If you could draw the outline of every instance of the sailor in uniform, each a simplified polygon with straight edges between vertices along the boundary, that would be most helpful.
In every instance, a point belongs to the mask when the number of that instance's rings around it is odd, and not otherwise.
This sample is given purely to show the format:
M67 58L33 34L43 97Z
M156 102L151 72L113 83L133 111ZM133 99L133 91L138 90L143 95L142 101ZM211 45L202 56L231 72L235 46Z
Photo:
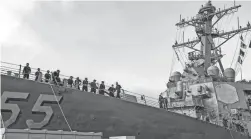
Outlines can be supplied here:
M40 68L38 68L35 74L35 81L41 82L42 80L42 71L41 73Z
M112 86L108 89L109 93L110 98L111 97L116 97L114 95L115 89L113 83Z
M82 90L88 92L88 78L85 78L85 80L83 80L83 85Z
M52 77L53 81L56 85L60 85L61 80L60 79L59 74L60 76L60 70L56 70L58 71L54 71L52 74Z
M159 107L162 108L163 108L163 98L161 94L159 96Z
M29 75L31 72L31 68L29 67L29 63L27 63L25 67L23 69L23 78L29 79Z
M70 87L72 87L73 83L73 76L69 76L71 77L67 80L69 81L67 82Z
M81 81L78 76L75 81L75 87L80 90L80 87Z
M99 94L104 95L105 93L105 86L104 81L102 81L99 88Z
M47 72L44 76L46 84L47 83L51 80L51 78L50 71L48 69Z
M91 88L91 92L95 93L96 95L96 89L98 88L96 84L96 80L94 78L93 82L90 83Z
M117 96L115 97L120 98L122 97L120 95L121 91L121 87L122 89L121 85L118 84L118 82L116 82L116 86Z

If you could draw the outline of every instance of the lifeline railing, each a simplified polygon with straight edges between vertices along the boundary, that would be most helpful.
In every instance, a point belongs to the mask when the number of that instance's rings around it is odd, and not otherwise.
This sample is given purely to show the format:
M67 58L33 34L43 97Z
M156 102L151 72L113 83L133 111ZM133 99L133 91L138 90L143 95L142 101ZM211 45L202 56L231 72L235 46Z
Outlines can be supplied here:
M129 91L122 88L121 91L121 99L128 101L137 103L142 104L153 107L159 108L159 106L158 99L141 94ZM13 76L17 78L23 78L23 74L22 73L24 66L20 64L21 65L5 62L1 61L1 65L0 67L1 73L2 75L6 75ZM30 75L29 80L35 80L35 73L37 70L37 68L32 68L31 66L31 71ZM60 74L60 78L63 79L69 79L70 76L68 76ZM46 72L46 71L41 69L40 71L44 74L43 75L42 79L44 82L44 75ZM106 87L105 91L109 92L108 91L107 89L111 86L108 85L105 85ZM90 91L90 86L88 86L88 91ZM100 83L98 81L97 83L98 87ZM80 89L82 89L82 85L80 85ZM74 79L75 81L75 78Z

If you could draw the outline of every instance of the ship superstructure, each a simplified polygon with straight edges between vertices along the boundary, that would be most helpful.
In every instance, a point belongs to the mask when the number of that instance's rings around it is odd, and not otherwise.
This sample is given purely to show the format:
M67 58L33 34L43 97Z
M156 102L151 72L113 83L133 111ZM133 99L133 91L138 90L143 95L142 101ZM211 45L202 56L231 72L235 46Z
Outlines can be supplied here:
M200 8L197 15L188 20L182 19L175 25L181 28L188 26L194 26L197 37L195 40L179 43L176 41L174 45L172 46L178 58L180 57L177 52L180 48L185 47L193 50L188 53L188 60L182 73L178 72L174 72L170 77L169 81L167 84L167 96L169 100L169 110L175 112L184 114L198 119L203 120L241 132L245 134L251 133L249 126L251 125L250 116L251 118L248 100L251 93L251 83L245 82L235 82L236 72L233 68L228 68L224 69L223 65L221 61L223 55L220 47L225 44L229 40L238 34L245 32L250 31L251 27L249 23L244 27L238 27L238 29L230 31L220 31L214 26L226 15L236 12L242 5L235 5L232 7L221 10L215 8L209 0L205 5ZM214 41L219 38L224 39L222 43L215 45ZM238 62L242 63L242 57L239 57ZM216 66L217 63L220 66Z

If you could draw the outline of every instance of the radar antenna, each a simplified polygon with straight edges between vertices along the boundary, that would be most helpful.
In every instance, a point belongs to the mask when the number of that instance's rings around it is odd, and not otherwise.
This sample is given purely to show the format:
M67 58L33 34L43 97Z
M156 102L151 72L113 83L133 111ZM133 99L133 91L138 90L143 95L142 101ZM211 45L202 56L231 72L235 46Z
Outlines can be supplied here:
M202 59L204 60L203 67L204 67L204 71L206 71L208 67L217 63L218 61L222 74L224 70L221 60L223 56L221 53L220 47L236 35L243 32L248 31L251 29L250 25L241 28L238 24L238 29L230 31L225 32L225 31L221 32L216 29L215 30L213 29L217 22L221 20L225 15L231 14L238 11L238 8L242 7L240 6L242 5L235 5L235 3L234 2L234 6L226 9L221 10L221 9L216 10L216 9L211 3L211 1L208 1L205 5L201 7L197 15L189 20L184 19L180 19L180 22L176 24L177 27L182 28L187 26L191 26L195 27L195 30L198 37L197 39L191 41L179 43L176 43L172 46L174 49L178 49L182 47L186 47L190 49L193 49L194 51L188 53L189 60ZM217 38L220 38L225 40L217 46L216 47L213 40ZM201 44L200 49L193 48L199 43ZM216 21L211 20L215 17L216 17Z

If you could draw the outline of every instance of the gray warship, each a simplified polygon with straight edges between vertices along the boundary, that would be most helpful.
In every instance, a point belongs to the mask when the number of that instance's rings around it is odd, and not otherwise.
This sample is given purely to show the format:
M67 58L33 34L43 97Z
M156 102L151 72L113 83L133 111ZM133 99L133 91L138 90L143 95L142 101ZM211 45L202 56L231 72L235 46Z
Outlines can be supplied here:
M50 83L34 81L34 72L32 72L30 80L23 79L21 73L23 66L21 65L1 62L1 120L2 138L7 139L106 139L110 138L117 139L212 139L248 139L251 132L251 115L250 110L251 100L251 83L246 81L234 81L237 73L234 69L230 68L224 69L221 61L223 54L220 47L226 42L238 34L245 32L250 31L251 27L249 23L244 27L234 30L221 32L214 29L214 25L226 15L236 12L240 5L234 5L233 7L216 10L210 0L199 9L198 15L188 20L181 18L179 23L175 25L179 27L193 26L197 35L195 40L181 43L177 42L172 46L179 59L178 49L185 47L191 49L188 55L188 59L182 73L177 71L172 74L167 84L167 90L162 93L166 99L168 103L165 108L159 108L161 102L157 99L123 90L121 99L114 98L107 96L99 95L69 87L65 83L60 86ZM213 43L215 38L221 38L225 40L217 46ZM247 44L242 46L240 50L245 51L251 46ZM238 61L241 65L244 57L240 55ZM70 78L67 76L59 75L62 78Z

